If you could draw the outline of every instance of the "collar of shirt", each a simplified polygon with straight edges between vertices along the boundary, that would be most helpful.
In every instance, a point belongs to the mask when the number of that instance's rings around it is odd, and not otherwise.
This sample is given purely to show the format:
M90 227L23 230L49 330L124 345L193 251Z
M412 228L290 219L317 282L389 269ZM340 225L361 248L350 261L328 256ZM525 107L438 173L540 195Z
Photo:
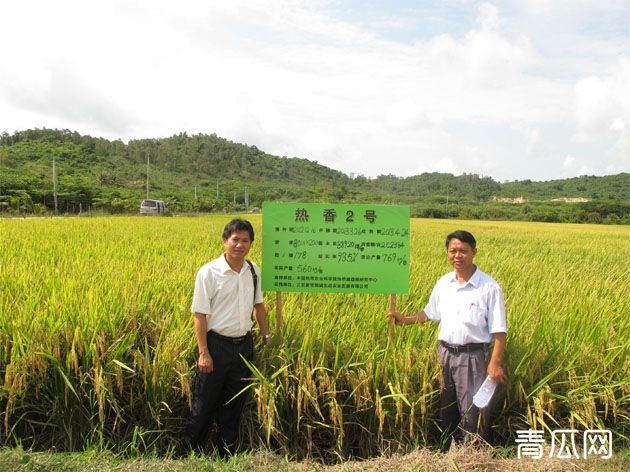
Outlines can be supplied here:
M221 274L226 274L230 272L239 273L237 274L243 273L243 272L247 266L248 269L248 265L245 259L243 261L243 265L241 268L240 272L235 271L232 269L227 261L225 254L224 254L219 258L218 265L221 270Z
M480 285L481 272L476 265L474 267L475 269L472 275L466 283L460 284L456 276L456 272L454 271L451 272L451 276L449 280L449 284L457 284L461 288L465 287L469 284L475 287L479 287Z

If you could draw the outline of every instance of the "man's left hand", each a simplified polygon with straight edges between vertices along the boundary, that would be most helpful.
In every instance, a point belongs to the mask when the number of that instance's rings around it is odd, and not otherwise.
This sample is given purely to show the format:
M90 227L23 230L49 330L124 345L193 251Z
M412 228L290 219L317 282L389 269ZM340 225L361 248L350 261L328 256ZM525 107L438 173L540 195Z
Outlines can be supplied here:
M490 379L498 383L505 383L507 380L507 376L505 373L503 368L500 363L493 363L491 362L488 366L487 370L487 374Z

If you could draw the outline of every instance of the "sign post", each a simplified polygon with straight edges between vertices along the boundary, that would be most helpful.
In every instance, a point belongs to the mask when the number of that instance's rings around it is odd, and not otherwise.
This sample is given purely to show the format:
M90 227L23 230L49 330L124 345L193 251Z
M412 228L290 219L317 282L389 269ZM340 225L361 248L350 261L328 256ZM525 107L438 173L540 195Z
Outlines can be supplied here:
M278 291L276 293L276 305L275 303L276 311L276 323L277 329L281 331L283 324L282 307L283 309L282 292Z
M395 322L394 318L389 318L388 323L388 334L391 342L393 343L395 336ZM390 301L390 311L396 311L396 298L397 298L395 294L391 294L389 299Z
M390 294L390 308L395 310L397 293L408 293L410 241L410 214L408 206L356 204L300 203L286 203L264 202L263 207L263 260L262 289L266 291L276 291L276 312L278 327L282 326L282 307L281 292L308 292Z

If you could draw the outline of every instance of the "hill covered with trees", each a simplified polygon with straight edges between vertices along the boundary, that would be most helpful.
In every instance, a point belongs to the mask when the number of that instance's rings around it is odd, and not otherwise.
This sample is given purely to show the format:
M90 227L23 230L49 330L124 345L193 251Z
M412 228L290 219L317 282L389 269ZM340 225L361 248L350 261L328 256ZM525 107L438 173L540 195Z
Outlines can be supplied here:
M5 214L46 213L54 211L53 159L57 178L57 206L60 213L76 213L89 210L111 213L136 213L141 200L147 196L147 169L149 173L149 197L165 200L174 212L241 211L261 206L264 200L300 201L365 202L411 205L413 216L445 218L468 218L607 223L630 223L630 173L602 177L588 176L545 182L520 181L500 183L490 177L471 174L426 173L405 178L384 174L375 178L351 177L307 159L272 156L254 146L235 143L215 135L181 133L168 138L133 140L127 143L86 136L69 130L33 129L0 135L0 212ZM554 199L583 199L571 203Z

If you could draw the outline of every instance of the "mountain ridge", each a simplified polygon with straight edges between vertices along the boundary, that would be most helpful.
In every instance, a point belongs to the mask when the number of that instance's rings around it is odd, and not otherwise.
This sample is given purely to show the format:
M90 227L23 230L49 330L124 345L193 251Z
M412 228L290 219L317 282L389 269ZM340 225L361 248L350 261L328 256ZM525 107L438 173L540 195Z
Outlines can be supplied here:
M590 201L568 205L592 204L585 211L593 210L592 201L614 206L612 213L622 220L627 214L630 184L630 173L605 176L586 176L537 182L528 179L501 183L491 177L472 174L425 173L407 177L399 177L391 174L370 178L360 175L353 177L305 158L270 155L254 146L232 142L213 133L189 135L184 132L165 138L131 140L127 143L79 134L75 131L43 128L0 134L0 204L29 213L53 210L52 162L54 157L58 182L58 199L62 209L70 212L89 207L115 213L136 211L140 200L146 196L147 159L149 163L149 196L166 200L178 211L229 211L261 206L263 200L346 201L416 205L415 216L452 217L475 217L475 212L451 215L459 207L499 204L491 198L523 198L523 203L551 205L554 198L582 198ZM438 211L426 212L431 207ZM604 219L609 213L600 214Z

